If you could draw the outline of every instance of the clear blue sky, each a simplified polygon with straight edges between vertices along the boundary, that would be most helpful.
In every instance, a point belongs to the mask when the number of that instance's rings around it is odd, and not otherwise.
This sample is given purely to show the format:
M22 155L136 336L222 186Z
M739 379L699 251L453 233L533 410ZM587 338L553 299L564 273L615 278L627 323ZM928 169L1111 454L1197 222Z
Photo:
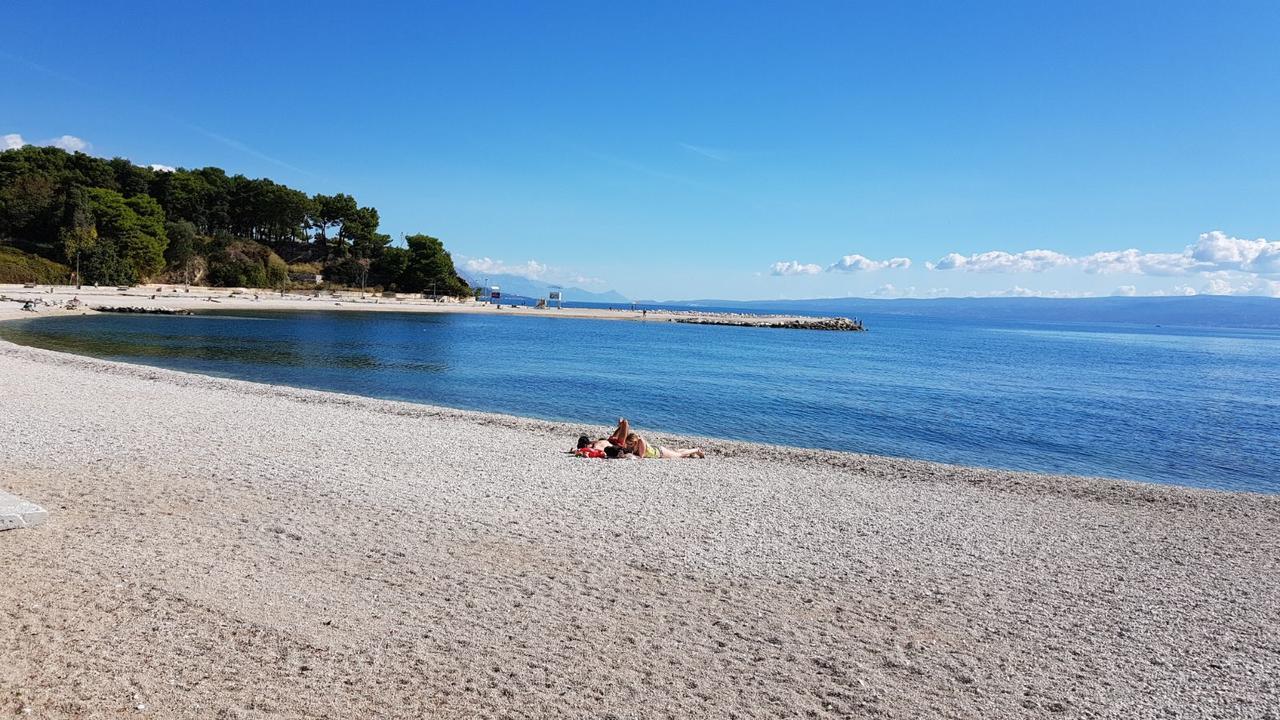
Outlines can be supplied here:
M909 294L1233 292L1280 293L1280 2L1048 3L516 3L96 3L17 0L2 11L8 28L0 52L0 133L40 144L67 134L84 140L93 154L175 166L215 165L315 192L348 192L380 210L387 233L426 232L442 238L462 266L515 268L551 281L591 280L635 298L755 298Z

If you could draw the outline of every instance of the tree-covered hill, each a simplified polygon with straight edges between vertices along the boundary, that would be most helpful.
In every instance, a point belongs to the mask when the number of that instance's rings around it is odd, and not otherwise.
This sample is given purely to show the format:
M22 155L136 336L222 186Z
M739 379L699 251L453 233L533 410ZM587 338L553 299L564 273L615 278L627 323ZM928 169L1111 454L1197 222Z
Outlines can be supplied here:
M439 240L426 235L406 237L406 247L392 246L390 236L379 231L379 212L346 194L312 196L266 179L252 179L213 167L159 171L118 158L105 159L50 147L26 146L0 152L0 242L67 267L85 283L126 284L161 280L218 285L279 288L289 283L289 269L324 275L328 282L412 292L434 289L441 294L467 295L471 292L455 270L452 259Z

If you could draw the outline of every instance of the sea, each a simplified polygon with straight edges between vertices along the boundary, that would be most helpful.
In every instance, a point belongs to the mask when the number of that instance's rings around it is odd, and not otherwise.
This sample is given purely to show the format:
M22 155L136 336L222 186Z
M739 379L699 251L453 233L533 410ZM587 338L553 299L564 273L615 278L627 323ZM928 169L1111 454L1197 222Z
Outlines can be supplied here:
M555 318L532 308L527 316L334 311L213 311L192 316L100 315L45 317L0 324L0 337L20 344L209 375L577 423L584 434L603 435L622 415L644 430L903 457L967 465L1127 479L1234 491L1280 492L1280 331L1138 325L980 321L887 315L862 317L870 332L852 333Z

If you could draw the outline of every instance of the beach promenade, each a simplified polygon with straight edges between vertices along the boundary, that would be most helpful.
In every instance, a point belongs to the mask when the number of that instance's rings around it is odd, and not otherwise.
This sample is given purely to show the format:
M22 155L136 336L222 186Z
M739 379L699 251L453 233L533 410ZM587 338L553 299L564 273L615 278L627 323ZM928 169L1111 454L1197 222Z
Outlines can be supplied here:
M706 441L707 460L616 462L576 459L563 453L584 427L218 379L0 344L0 486L49 510L43 526L0 533L0 716L222 718L432 717L753 718L1280 718L1280 498L955 467L915 461ZM30 317L4 302L0 318Z

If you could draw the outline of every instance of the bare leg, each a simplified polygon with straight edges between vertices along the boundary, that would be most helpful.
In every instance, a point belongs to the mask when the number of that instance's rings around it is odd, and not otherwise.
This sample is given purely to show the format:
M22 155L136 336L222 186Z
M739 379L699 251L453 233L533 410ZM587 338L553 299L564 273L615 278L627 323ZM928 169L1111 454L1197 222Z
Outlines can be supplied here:
M660 447L660 459L678 459L701 458L706 456L699 448L676 449Z
M624 418L620 418L619 423L613 434L608 439L612 444L619 445L625 445L627 436L629 432L629 422Z

